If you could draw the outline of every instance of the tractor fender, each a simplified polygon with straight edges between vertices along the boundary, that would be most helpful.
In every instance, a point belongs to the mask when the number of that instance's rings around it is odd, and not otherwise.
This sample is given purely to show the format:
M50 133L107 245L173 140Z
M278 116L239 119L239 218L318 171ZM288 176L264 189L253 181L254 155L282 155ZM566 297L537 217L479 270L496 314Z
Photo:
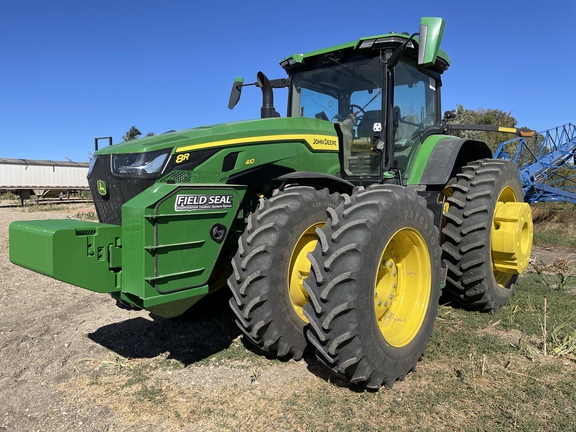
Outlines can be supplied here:
M430 154L418 183L426 185L444 185L458 172L461 167L474 160L492 157L492 153L487 144L481 141L472 140L452 137L438 141Z
M339 193L351 194L353 189L355 188L355 185L348 181L334 175L324 173L307 171L297 171L277 177L283 184L280 188L284 188L288 183L296 183L299 185L322 186Z

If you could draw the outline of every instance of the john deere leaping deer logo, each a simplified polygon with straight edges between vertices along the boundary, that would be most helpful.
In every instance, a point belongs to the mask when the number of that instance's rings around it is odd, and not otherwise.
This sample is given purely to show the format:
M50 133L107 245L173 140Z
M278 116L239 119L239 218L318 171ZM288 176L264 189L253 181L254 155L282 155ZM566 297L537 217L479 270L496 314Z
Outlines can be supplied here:
M105 181L102 180L98 180L97 183L97 187L98 193L102 196L106 196L107 194L107 187Z

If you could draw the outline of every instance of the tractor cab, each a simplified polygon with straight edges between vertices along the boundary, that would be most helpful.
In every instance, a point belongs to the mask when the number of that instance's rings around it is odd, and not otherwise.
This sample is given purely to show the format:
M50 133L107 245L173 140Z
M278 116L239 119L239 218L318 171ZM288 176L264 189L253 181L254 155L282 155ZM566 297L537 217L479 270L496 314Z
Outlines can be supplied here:
M410 166L411 157L420 141L420 135L426 128L440 126L440 101L441 73L447 69L449 62L447 54L434 55L438 50L443 24L441 20L427 19L435 21L422 23L419 40L410 35L392 33L380 36L361 39L355 42L303 55L294 55L282 61L281 65L290 75L288 117L309 117L334 122L340 138L340 155L343 177L351 179L370 178L380 179L407 176ZM428 48L429 59L424 60L424 54ZM434 27L434 31L428 31L428 27Z

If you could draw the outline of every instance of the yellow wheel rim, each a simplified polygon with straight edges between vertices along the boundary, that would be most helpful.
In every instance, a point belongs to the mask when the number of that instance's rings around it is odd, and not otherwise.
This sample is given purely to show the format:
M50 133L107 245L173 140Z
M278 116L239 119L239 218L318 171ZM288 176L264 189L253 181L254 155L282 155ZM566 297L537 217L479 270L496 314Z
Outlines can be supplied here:
M313 251L317 244L318 238L315 232L316 228L322 228L324 222L312 225L301 235L296 244L291 255L288 277L288 285L290 300L292 306L296 313L304 322L309 323L303 312L303 308L309 298L303 284L304 279L309 275L311 264L306 254Z
M442 208L442 212L443 214L447 213L450 208L450 205L447 199L453 196L453 192L452 185L450 184L445 186L445 187L440 193L438 197L438 202L443 204Z
M418 333L426 315L431 293L431 268L430 257L426 243L418 231L412 228L402 228L393 235L387 244L381 257L375 280L374 307L379 329L386 342L395 347L403 347L410 343Z
M450 185L446 185L444 189L440 193L438 197L438 203L442 204L441 238L441 242L444 243L446 239L445 237L444 230L447 225L447 221L444 215L450 210L450 204L447 199L453 196L453 191L451 183Z
M533 229L530 206L526 203L519 202L515 190L510 187L505 187L501 192L497 201L492 222L491 241L491 256L492 268L495 280L501 287L506 287L515 275L522 273L527 267L531 252Z

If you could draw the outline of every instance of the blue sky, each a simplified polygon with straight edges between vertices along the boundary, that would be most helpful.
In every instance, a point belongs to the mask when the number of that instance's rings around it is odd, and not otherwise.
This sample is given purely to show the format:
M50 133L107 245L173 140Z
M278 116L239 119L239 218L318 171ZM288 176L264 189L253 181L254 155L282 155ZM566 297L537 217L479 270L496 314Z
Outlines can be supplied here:
M576 123L576 34L574 27L576 4L573 0L530 1L510 0L469 2L448 0L399 2L366 0L357 3L348 0L275 2L269 1L220 1L204 2L177 0L148 1L144 0L0 0L0 158L13 158L88 161L96 136L112 136L116 143L133 124L145 134L258 117L260 112L260 91L247 87L238 106L232 112L226 107L233 78L244 75L246 82L253 82L259 69L272 79L286 76L278 61L291 54L306 52L390 31L417 32L420 16L439 16L447 20L442 47L449 55L453 64L443 76L443 110L454 109L458 103L469 109L496 108L513 114L520 126L528 126L540 131L569 122ZM285 112L286 97L278 94L274 102L278 111Z

